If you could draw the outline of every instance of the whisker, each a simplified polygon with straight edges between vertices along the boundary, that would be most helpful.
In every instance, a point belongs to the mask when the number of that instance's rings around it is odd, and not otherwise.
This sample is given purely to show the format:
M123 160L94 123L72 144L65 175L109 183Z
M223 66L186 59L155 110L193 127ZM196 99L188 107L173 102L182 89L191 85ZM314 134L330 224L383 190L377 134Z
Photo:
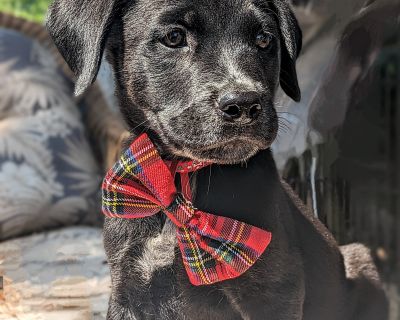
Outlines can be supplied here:
M293 122L288 119L284 118L279 118L278 121L278 123L287 124L293 124Z
M136 130L136 129L145 124L150 121L148 120L146 120L144 121L136 126L136 127L133 128L132 131Z

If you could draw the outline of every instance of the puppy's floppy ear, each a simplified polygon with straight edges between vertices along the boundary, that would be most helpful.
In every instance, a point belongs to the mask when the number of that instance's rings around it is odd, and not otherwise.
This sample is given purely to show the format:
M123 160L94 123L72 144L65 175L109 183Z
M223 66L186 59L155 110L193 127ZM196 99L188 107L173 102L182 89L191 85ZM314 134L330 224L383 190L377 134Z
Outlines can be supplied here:
M47 18L47 27L54 41L60 52L70 67L77 77L75 91L76 96L83 93L92 83L96 78L101 61L108 33L110 29L117 11L117 0L55 0L53 4L50 6Z
M298 82L296 68L296 60L300 53L302 46L302 33L295 16L286 0L275 0L270 2L269 2L278 19L282 43L281 63L280 84L285 93L295 101L299 102L301 98L301 94Z

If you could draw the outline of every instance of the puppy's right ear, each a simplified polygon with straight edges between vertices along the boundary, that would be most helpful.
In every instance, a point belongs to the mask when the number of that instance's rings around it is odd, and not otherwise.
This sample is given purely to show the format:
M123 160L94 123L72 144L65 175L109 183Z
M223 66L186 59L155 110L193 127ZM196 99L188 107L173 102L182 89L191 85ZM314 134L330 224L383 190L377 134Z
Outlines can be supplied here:
M47 18L47 26L48 30L60 52L77 78L75 89L75 95L80 95L89 87L96 78L101 61L107 37L117 13L117 0L55 0L53 4L50 6Z

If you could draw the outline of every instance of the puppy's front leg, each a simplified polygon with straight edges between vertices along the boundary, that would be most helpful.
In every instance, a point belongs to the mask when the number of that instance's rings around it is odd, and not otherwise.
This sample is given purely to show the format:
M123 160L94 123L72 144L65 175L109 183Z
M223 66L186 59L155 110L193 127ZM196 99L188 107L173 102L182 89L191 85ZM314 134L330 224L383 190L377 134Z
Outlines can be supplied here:
M173 275L168 265L173 262L176 237L175 231L169 224L165 224L161 214L149 218L128 220L112 218L106 218L104 229L104 243L110 268L112 281L112 289L107 320L158 319L180 319L176 314L179 308L168 309L167 307L174 303L174 293L170 284Z

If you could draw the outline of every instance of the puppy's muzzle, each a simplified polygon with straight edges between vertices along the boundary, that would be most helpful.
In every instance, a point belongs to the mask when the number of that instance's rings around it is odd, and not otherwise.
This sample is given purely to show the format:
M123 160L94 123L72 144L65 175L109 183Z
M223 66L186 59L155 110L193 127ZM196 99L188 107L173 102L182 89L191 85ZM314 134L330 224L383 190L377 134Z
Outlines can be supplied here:
M219 102L219 108L221 112L221 115L225 121L238 124L240 125L249 124L253 122L258 118L261 113L261 103L259 94L253 91L248 92L236 92L224 94L221 98Z

